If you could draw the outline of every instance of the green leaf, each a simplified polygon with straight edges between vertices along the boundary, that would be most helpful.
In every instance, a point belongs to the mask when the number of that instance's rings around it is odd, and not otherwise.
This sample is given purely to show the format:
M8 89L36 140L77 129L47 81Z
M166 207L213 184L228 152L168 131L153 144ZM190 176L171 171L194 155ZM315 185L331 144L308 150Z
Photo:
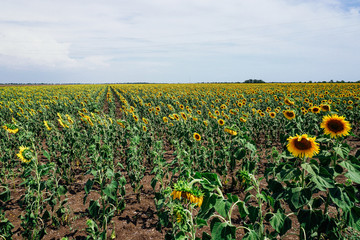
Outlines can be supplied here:
M339 207L344 210L350 210L354 205L352 201L351 202L349 198L346 193L347 192L343 192L341 188L337 187L338 188L333 188L329 189L330 197L333 202Z
M227 222L221 222L218 218L214 218L211 222L211 227L210 225L212 240L230 240L235 239L235 235L236 227L228 224Z
M326 191L329 188L333 188L334 186L334 181L331 177L331 176L325 168L316 166L315 164L304 163L301 165L311 176L311 181L315 183L318 189L322 191Z
M10 191L8 187L2 187L1 189L5 188L5 190L0 193L0 199L2 202L6 202L10 200L11 198L11 196Z
M118 182L114 180L112 180L112 182L106 185L105 189L103 191L106 195L114 201L116 201L117 196L116 191L117 193L118 183Z
M291 189L291 196L290 200L291 202L294 206L297 209L303 206L308 203L311 199L312 193L310 189L298 187L296 188Z
M255 230L251 230L249 231L248 231L242 239L245 240L259 240L261 239L260 236L258 236L257 232L253 231Z
M239 212L241 218L245 218L249 213L249 212L245 204L245 202L241 201L237 203L238 208Z
M206 220L198 217L196 219L196 223L199 228L204 227L202 226L207 226L208 225Z
M353 228L358 231L360 231L360 207L355 206L350 210L352 211L345 211L345 217L347 224Z
M254 152L258 151L256 149L256 146L253 144L249 142L248 141L245 145L245 147L249 149L250 151Z
M238 148L236 152L235 150L234 157L235 159L240 160L244 157L245 157L246 153L246 150L243 148Z
M228 214L229 211L231 207L231 203L230 203L222 198L220 197L216 199L215 209L222 217L227 218Z
M113 169L112 171L109 167L106 171L106 175L108 179L110 179L114 177L114 174Z
M279 211L275 214L274 214L270 221L271 226L279 233L282 235L284 235L291 227L292 222L285 214L280 211Z
M43 154L50 162L51 158L51 157L49 153L45 150L44 149Z
M259 214L260 212L258 207L250 206L248 208L249 213L248 217L249 216L251 222L254 223L256 222L259 216Z
M67 192L66 186L65 188L63 185L60 185L57 189L57 194L60 196L65 195Z
M99 217L100 211L100 204L97 199L95 202L94 200L90 200L89 209L88 208L90 216L95 219Z
M88 181L86 183L84 188L85 194L83 201L84 205L89 194L91 190L94 183L93 180L88 179Z
M211 237L208 233L204 232L203 232L202 236L202 240L211 240Z
M360 166L354 164L348 161L344 161L340 163L340 165L348 170L348 172L344 175L353 181L359 184L360 184Z
M341 147L335 147L333 148L335 152L335 153L339 155L341 158L345 158L343 151Z

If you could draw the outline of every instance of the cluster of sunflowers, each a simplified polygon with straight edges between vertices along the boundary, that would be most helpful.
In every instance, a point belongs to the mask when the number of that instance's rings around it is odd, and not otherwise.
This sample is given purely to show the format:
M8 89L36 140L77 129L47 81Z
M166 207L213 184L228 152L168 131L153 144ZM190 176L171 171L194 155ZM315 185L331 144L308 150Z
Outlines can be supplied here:
M319 143L315 142L316 137L310 137L306 134L300 135L302 136L297 135L293 137L289 137L287 147L289 151L296 157L307 157L311 158L315 155L319 153ZM324 129L324 133L331 136L331 138L335 138L348 135L351 129L350 122L346 121L344 116L339 116L337 114L324 116L320 127Z
M172 196L174 201L176 199L183 200L187 201L196 205L196 206L201 207L201 206L203 202L203 194L201 190L185 181L181 180L178 181L178 182L174 184L174 187L172 192L170 196Z

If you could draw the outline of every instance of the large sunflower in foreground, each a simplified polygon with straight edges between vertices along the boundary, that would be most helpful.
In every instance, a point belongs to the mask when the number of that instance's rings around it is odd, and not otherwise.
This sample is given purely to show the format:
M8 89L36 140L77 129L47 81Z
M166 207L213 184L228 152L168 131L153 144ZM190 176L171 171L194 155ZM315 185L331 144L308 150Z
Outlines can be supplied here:
M323 120L320 126L320 127L324 129L324 133L326 134L330 134L332 138L335 138L339 136L344 136L349 135L349 131L351 130L350 122L346 121L344 116L339 116L336 114L332 115L328 115L323 117Z
M288 143L287 147L290 153L291 153L296 157L307 157L311 158L315 155L319 153L319 145L316 141L315 143L316 137L311 138L306 134L301 135L301 136L297 135L293 137L289 137L288 139Z

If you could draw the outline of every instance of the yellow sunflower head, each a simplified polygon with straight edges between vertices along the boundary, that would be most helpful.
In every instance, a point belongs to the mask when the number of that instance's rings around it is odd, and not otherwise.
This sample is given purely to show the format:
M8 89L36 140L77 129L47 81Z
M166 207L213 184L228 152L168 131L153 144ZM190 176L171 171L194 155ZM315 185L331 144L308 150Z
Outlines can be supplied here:
M222 126L226 123L225 122L223 119L219 119L218 122L219 125Z
M276 113L274 112L269 112L269 116L272 118L275 118L276 117Z
M200 134L196 133L195 134L194 132L193 137L196 141L200 141L201 139L201 138Z
M283 112L284 116L289 120L291 120L295 118L295 114L294 111L290 110L286 110L284 111Z
M302 136L297 135L293 137L289 137L288 139L288 143L287 147L289 151L293 156L298 157L307 157L311 158L315 155L319 153L319 145L316 141L315 143L316 137L312 138L307 136L307 134L300 135Z
M313 106L311 109L312 112L317 114L318 113L321 111L321 108L317 106Z
M19 153L17 155L20 160L25 163L27 163L31 162L31 161L34 157L34 156L31 150L29 149L31 148L20 146L19 151Z
M351 129L350 122L346 121L344 116L339 116L336 114L332 115L328 115L323 117L323 120L320 126L320 127L324 129L324 133L326 134L330 134L332 138L336 138L336 137L349 135L349 133Z

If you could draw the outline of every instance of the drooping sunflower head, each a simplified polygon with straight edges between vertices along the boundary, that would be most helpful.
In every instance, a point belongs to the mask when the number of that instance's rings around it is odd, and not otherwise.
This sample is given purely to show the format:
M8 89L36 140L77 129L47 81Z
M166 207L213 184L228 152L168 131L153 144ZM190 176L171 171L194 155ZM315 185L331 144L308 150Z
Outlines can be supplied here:
M246 123L247 120L245 118L241 117L240 118L239 120L244 123Z
M330 111L331 109L330 105L326 104L321 104L320 107L322 111Z
M294 105L294 102L287 98L285 98L284 103L289 106Z
M234 130L234 129L228 127L223 129L225 130L224 131L228 133L233 136L236 136L238 134L237 131Z
M335 138L341 136L348 136L351 129L350 122L346 121L344 116L339 116L336 114L333 115L328 115L323 117L323 120L320 126L320 127L324 129L324 133L326 134L330 134L332 138Z
M34 157L33 152L29 149L31 148L20 146L19 151L19 153L17 155L20 160L25 163L27 163L31 162L31 161Z
M52 130L51 129L48 124L48 122L44 120L44 122L43 120L44 124L48 131Z
M142 119L145 124L148 124L148 120L147 119L143 117Z
M286 119L287 118L289 120L291 120L295 118L295 112L291 110L287 110L283 111L283 113Z
M200 141L201 139L201 135L197 133L195 133L194 132L193 137L196 141Z
M301 135L301 136L297 135L293 137L289 137L288 139L288 143L287 147L289 151L293 156L298 157L307 157L311 158L315 155L319 153L319 145L316 141L315 143L316 137L311 138L306 134Z
M9 133L14 134L18 132L19 130L17 126L15 124L9 123L10 124L6 124L2 127Z

